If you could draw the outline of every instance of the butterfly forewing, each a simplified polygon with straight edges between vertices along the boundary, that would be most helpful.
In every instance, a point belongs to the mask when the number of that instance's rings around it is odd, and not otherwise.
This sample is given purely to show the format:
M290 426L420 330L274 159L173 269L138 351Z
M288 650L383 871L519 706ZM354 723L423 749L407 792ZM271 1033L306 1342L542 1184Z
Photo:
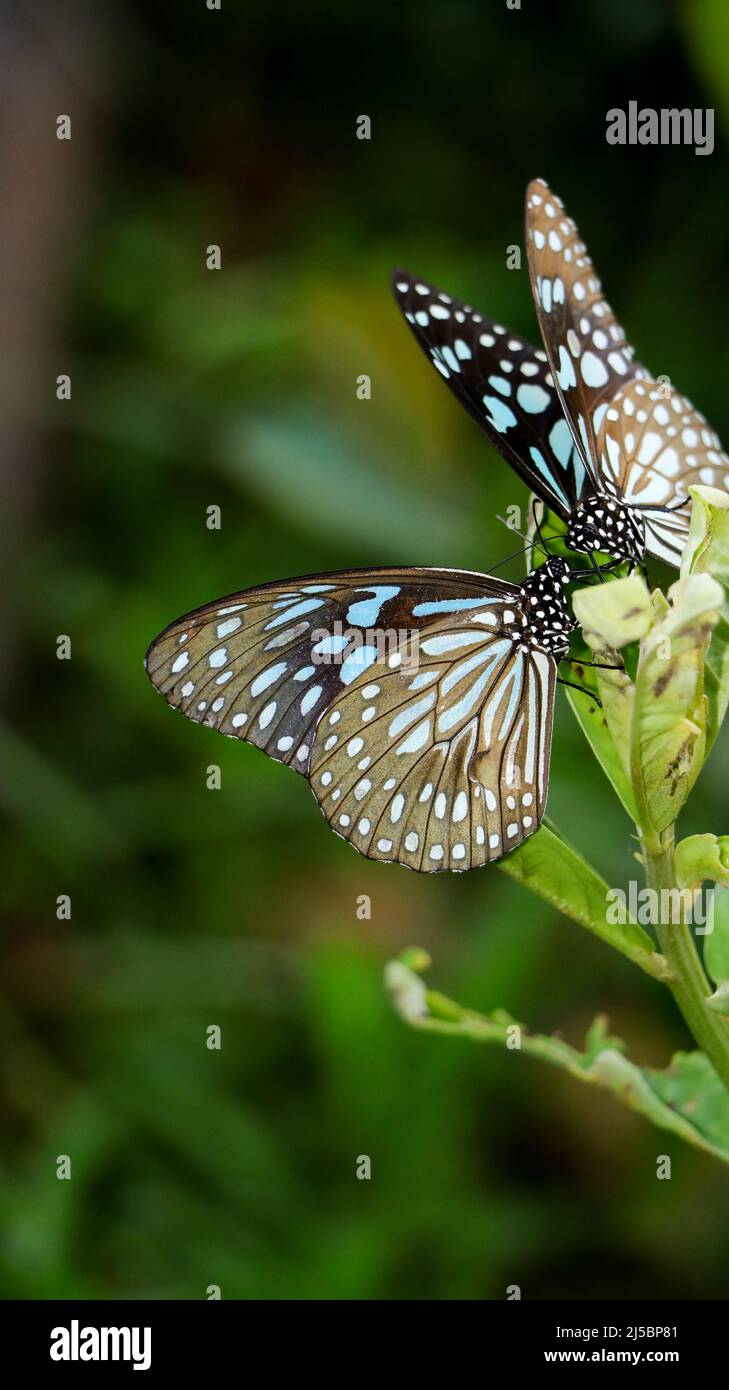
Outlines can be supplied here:
M646 529L646 547L652 554L678 566L687 540L690 522L689 485L704 484L718 489L729 490L729 459L705 419L684 396L653 381L635 380L618 393L605 413L597 438L602 472L615 484L624 501L647 509L642 514ZM687 499L684 507L674 505L683 497Z
M574 221L566 215L563 204L543 180L534 180L528 186L526 204L526 242L531 284L544 345L572 432L582 451L597 491L601 491L600 463L596 437L605 411L617 392L636 376L646 376L645 370L633 360L633 351L603 294L601 285Z
M462 571L382 569L311 577L243 592L189 614L162 633L148 652L147 669L155 686L190 718L250 742L307 775L331 827L369 857L396 861L424 871L465 870L498 858L538 828L546 803L556 667L552 656L525 640L519 591L509 583Z
M544 351L535 349L518 335L406 271L394 271L391 282L396 301L424 353L493 444L536 493L557 513L566 518L580 497L586 473L571 436Z
M147 654L147 673L166 699L191 719L256 745L273 757L308 775L313 732L321 715L338 693L377 658L380 649L433 621L432 604L461 603L463 612L486 603L487 596L510 592L513 586L463 571L382 568L305 577L262 586L221 599L179 619L157 638Z

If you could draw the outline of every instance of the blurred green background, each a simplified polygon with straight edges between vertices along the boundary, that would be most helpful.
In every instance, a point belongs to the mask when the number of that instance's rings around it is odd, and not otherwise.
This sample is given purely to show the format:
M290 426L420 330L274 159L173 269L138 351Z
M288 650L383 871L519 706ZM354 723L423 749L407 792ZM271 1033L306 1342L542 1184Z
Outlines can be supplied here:
M3 828L0 867L8 924L2 939L2 1292L5 1297L203 1297L212 1283L228 1298L500 1298L516 1282L526 1298L727 1297L729 1216L725 1170L612 1103L525 1059L409 1032L390 1012L382 991L383 962L411 941L432 952L434 984L478 1009L503 1006L532 1026L578 1043L595 1011L606 1010L634 1060L658 1066L689 1040L667 994L495 870L425 878L365 861L326 830L305 782L246 747L184 722L151 691L141 664L149 640L188 608L263 580L346 566L400 562L488 568L514 547L496 515L527 494L420 357L388 294L387 272L402 263L534 339L528 272L505 270L505 246L521 241L525 182L546 176L577 220L641 359L676 381L727 439L729 13L720 0L695 0L681 11L659 0L542 6L436 0L401 6L294 0L276 6L186 3L3 6L0 28L11 110L3 138L4 443L6 576L2 673ZM614 885L633 875L630 830L559 694L549 814ZM716 107L716 152L606 146L605 112L628 103ZM704 772L681 829L724 831L726 741ZM73 140L55 140L56 114L72 114ZM72 374L72 401L55 400L57 373ZM204 790L208 763L222 765L222 791ZM672 1181L655 1180L657 1154L673 1156ZM57 634L72 636L72 661L55 660ZM72 1182L56 1180L56 1155L72 1156ZM222 271L204 269L208 244L221 244ZM371 374L372 400L356 400L355 377ZM372 1181L355 1180L358 1154L371 1155ZM354 138L360 113L372 116L372 141ZM372 921L356 919L358 894L372 895ZM55 919L60 893L72 895L72 921ZM205 1049L208 1025L222 1026L222 1051ZM204 525L209 504L222 507L222 531Z

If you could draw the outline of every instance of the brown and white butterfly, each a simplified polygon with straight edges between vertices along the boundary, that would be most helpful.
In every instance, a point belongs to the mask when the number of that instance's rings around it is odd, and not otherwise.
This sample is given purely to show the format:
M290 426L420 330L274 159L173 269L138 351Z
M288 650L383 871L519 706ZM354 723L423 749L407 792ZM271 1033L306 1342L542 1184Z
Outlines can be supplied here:
M542 500L567 523L568 544L577 552L602 552L640 564L646 552L678 566L688 533L690 515L689 484L702 483L729 491L729 460L703 416L684 398L634 360L634 353L602 292L601 285L576 226L545 182L537 179L528 186L526 204L526 243L531 283L544 349L535 349L520 336L406 271L394 271L391 282L396 299L417 341L444 380L502 454Z
M572 627L565 586L573 576L566 561L552 556L520 586L476 572L441 569L350 570L261 585L207 605L175 621L151 643L145 663L151 681L170 703L192 720L253 744L307 777L330 827L369 858L398 862L418 871L467 870L496 860L538 829L547 800L555 684L560 660L567 655Z

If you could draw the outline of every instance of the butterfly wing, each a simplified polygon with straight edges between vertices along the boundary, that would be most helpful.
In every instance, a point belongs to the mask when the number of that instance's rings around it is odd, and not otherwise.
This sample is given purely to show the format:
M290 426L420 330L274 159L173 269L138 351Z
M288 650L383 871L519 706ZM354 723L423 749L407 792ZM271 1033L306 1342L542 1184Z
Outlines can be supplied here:
M421 872L464 871L498 859L538 828L546 803L556 667L550 656L534 649L521 652L506 631L491 634L453 627L441 621L421 640L418 670L404 673L382 660L338 698L317 727L311 773L311 785L332 828L369 858L399 862Z
M602 472L612 480L625 501L640 506L646 527L646 544L648 552L678 567L687 540L690 522L690 500L687 489L692 484L702 484L729 491L729 459L705 419L687 399L674 390L667 394L658 382L636 380L629 383L618 393L605 413L598 435L598 447ZM687 499L685 507L676 506L682 497Z
M633 351L603 294L601 285L574 221L566 215L563 204L543 180L534 180L528 185L526 203L526 241L530 278L540 329L555 382L575 441L581 450L596 492L603 491L597 436L604 414L618 391L635 378L648 376L644 368L633 360Z
M407 272L398 270L391 275L394 297L418 344L451 390L493 444L540 498L555 512L566 520L581 495L585 472L579 453L575 448L544 352L536 349L518 335Z
M522 641L518 589L485 576L461 571L382 569L316 576L252 589L202 608L171 625L150 646L146 664L152 683L189 718L251 742L306 775L331 827L368 857L402 863L423 871L463 870L490 862L516 846L539 826L546 805L556 669L552 656Z

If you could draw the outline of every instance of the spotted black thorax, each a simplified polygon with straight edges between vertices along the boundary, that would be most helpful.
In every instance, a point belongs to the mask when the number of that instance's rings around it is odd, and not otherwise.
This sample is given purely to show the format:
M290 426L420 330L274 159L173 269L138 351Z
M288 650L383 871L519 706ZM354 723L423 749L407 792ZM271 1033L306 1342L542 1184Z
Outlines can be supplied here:
M560 557L550 557L546 562L531 573L519 590L522 600L522 623L524 630L524 650L529 646L537 646L549 652L559 661L569 654L569 635L577 625L569 611L566 587L574 576L567 561Z
M644 520L630 506L619 500L604 496L594 495L581 500L572 514L566 535L567 545L577 552L603 552L618 560L628 560L637 564L642 562L646 548L646 536Z

